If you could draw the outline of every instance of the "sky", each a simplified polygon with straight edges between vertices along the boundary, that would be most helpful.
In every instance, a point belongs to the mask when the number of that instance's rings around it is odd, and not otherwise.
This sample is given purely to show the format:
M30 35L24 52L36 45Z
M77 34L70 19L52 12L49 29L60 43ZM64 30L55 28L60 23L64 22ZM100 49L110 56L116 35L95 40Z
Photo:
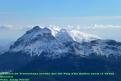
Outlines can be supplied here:
M121 16L121 0L0 0L0 24L3 25L9 25L22 26L38 24L46 25L51 24L69 24L73 22L74 22L73 25L76 22L78 22L78 24L83 23L78 21L80 20L81 21L85 20L85 24L86 22L87 24L93 20L94 22L93 18L90 18L90 16L93 17L98 16L102 17L106 16L104 17L110 16L108 17L115 16ZM99 21L100 18L97 18L97 20L95 20L95 23ZM115 23L115 19L114 21L114 24L119 24L119 22ZM100 23L104 23L106 20L104 22L100 21L102 22ZM66 21L67 19L68 21L68 22ZM106 22L109 23L109 21ZM86 17L85 19L83 18ZM89 17L88 19L86 18ZM117 21L119 20L118 18ZM112 22L111 20L110 22ZM121 18L120 19L121 21ZM74 19L76 20L73 20ZM51 20L53 21L50 21Z
M54 25L58 25L62 27L65 27L69 25L76 27L79 26L82 31L90 33L96 34L105 38L110 39L114 39L120 41L121 41L119 34L121 34L121 0L0 0L0 29L4 27L8 28L12 27L13 28L18 28L32 26L38 25L43 26ZM8 39L6 32L0 32L0 39L4 39ZM13 40L15 33L18 35L16 37L20 35L14 30L13 34L11 34Z

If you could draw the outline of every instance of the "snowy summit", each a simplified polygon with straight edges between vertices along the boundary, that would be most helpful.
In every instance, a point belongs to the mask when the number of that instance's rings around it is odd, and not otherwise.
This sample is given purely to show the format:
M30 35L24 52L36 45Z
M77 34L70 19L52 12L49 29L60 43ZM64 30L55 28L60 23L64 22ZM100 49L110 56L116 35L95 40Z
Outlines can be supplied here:
M112 53L116 53L117 54L121 52L121 46L119 46L119 50L117 51L110 48L116 48L117 50L116 44L117 46L117 42L109 40L104 40L99 37L94 35L81 32L77 30L71 30L61 29L45 27L46 28L40 28L39 26L35 26L34 28L28 31L21 37L10 47L9 52L23 52L32 56L39 56L43 54L48 57L56 58L67 55L68 54L74 54L82 56L86 56L92 54L103 55L107 55L105 56L112 54ZM115 42L114 43L115 45L111 45L107 44L111 42ZM108 46L109 48L107 48Z

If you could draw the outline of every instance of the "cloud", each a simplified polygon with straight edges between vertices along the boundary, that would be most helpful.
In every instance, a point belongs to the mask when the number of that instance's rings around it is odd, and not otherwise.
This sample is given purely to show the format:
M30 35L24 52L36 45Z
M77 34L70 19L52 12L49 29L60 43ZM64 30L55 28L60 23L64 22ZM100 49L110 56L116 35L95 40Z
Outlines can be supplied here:
M42 28L45 27L54 28L62 29L61 28L66 29L70 30L68 29L73 30L71 29L77 30L86 29L84 30L95 29L107 29L105 30L110 29L121 29L121 25L105 24L93 24L85 26L77 25L69 25L71 24L63 25L53 25L55 24L51 25L44 26L38 25ZM36 25L30 25L21 27L10 25L0 25L0 30L7 30L20 31L26 31L34 27Z
M106 24L108 25L100 24L93 24L95 25L91 25L86 28L97 29L121 29L121 25L114 25Z
M31 28L32 27L26 26L28 27L21 27L10 25L0 25L0 30L4 30L15 31L27 30Z
M88 29L86 30L91 29L121 29L121 25L117 25L109 24L93 24L85 26L77 25L71 25L67 24L69 25L57 26L53 26L52 24L52 27L60 27L66 29L72 29L70 30L74 29L79 30L84 29Z
M1 24L0 29L7 30L13 29L13 26L11 25L2 25Z

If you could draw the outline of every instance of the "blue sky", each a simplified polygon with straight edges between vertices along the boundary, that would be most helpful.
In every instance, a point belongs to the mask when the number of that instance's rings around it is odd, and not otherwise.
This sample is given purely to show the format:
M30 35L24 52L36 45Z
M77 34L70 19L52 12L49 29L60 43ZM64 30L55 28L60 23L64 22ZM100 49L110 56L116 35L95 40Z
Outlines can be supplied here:
M80 28L89 27L95 26L96 23L98 27L95 28L97 29L84 29L83 31L96 34L105 38L114 39L121 41L121 36L119 36L121 29L121 0L0 0L0 26L8 26L13 27L11 26L17 27L21 27L39 25L45 26L52 25L72 25L77 26L75 25L80 25ZM0 39L5 38L5 36L3 36L4 32L0 35ZM7 33L6 35L6 39L8 39L7 37ZM101 25L101 29L100 30L100 25ZM118 28L115 27L119 26L118 27ZM109 27L106 26L108 25ZM15 33L17 33L16 31Z
M85 21L85 23L90 24L92 20L93 21L94 21L93 18L90 19L90 16L110 16L121 16L121 0L0 0L0 24L3 25L9 24L10 25L14 25L21 26L35 24L42 24L46 25L51 24L72 24L74 20L74 22L79 22L76 24L84 23L79 21ZM101 19L97 18L94 23L99 23L97 22ZM106 22L109 24L109 21L104 20L104 22L101 22L102 24ZM89 17L88 19L81 18L82 17ZM115 19L115 22L119 20L120 19ZM110 23L114 22L112 20L111 19ZM115 24L119 24L120 23L113 23ZM72 19L74 18L75 20ZM68 19L68 23L67 21ZM50 23L48 23L49 21ZM79 19L80 17L80 20ZM51 19L51 22L50 21Z
M59 17L65 16L64 17L68 16L70 17L75 16L73 17L82 16L120 16L121 12L121 0L0 0L0 12L2 13L11 14L9 13L13 14L11 13L21 16L23 16L28 14L32 16L32 17L39 16L53 17L58 16L56 17L60 16Z

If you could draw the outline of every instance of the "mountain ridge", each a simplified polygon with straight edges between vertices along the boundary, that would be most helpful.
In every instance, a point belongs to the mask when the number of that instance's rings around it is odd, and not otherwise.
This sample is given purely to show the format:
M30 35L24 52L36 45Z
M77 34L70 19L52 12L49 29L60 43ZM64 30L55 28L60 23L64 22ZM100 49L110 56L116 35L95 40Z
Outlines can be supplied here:
M10 47L9 51L5 52L4 54L0 55L0 72L89 72L93 73L102 72L100 73L107 72L105 73L112 72L116 74L117 75L111 76L73 76L67 76L64 78L65 76L60 76L54 77L56 76L49 77L45 77L44 80L42 76L37 78L38 77L33 78L30 76L22 76L25 77L32 78L32 79L31 81L49 81L53 81L52 78L56 81L77 81L81 80L86 81L121 81L121 55L121 42L116 42L118 41L112 40L96 39L88 41L83 40L82 42L73 40L66 30L62 30L64 31L59 33L61 33L61 35L57 35L58 30L54 33L47 28L43 28L35 27L34 28L28 31L22 36ZM58 36L62 36L60 37L58 39ZM16 76L19 77L23 77L21 76Z
M64 29L56 29L56 32L55 30L50 28L50 29L46 27L44 28L40 28L39 26L32 27L34 28L28 31L13 44L10 48L9 52L18 52L22 51L31 55L31 56L38 55L38 56L43 52L45 52L49 54L44 56L54 58L64 56L66 56L63 54L71 53L76 54L80 56L87 56L91 54L96 53L98 55L102 55L109 56L110 54L117 53L115 54L116 56L120 55L121 50L121 46L118 42L109 40L105 40L97 36L92 36L94 35L84 33L79 31L73 30L69 31ZM111 41L113 45L111 45L107 44ZM119 46L115 46L116 43Z
M17 52L18 50L18 52L23 50L23 51L27 52L26 51L32 54L33 53L35 53L35 55L40 55L42 51L43 52L50 52L52 55L52 53L56 55L56 54L60 55L64 53L68 53L71 48L66 44L70 43L70 46L72 42L72 46L76 41L76 43L80 43L80 44L84 41L88 41L96 39L99 39L94 36L89 34L80 33L78 30L76 34L76 31L68 31L63 29L59 31L56 31L59 33L56 33L55 37L52 33L52 30L48 28L40 28L39 26L35 26L34 28L28 31L14 43L15 44L11 46L9 51L13 51Z

